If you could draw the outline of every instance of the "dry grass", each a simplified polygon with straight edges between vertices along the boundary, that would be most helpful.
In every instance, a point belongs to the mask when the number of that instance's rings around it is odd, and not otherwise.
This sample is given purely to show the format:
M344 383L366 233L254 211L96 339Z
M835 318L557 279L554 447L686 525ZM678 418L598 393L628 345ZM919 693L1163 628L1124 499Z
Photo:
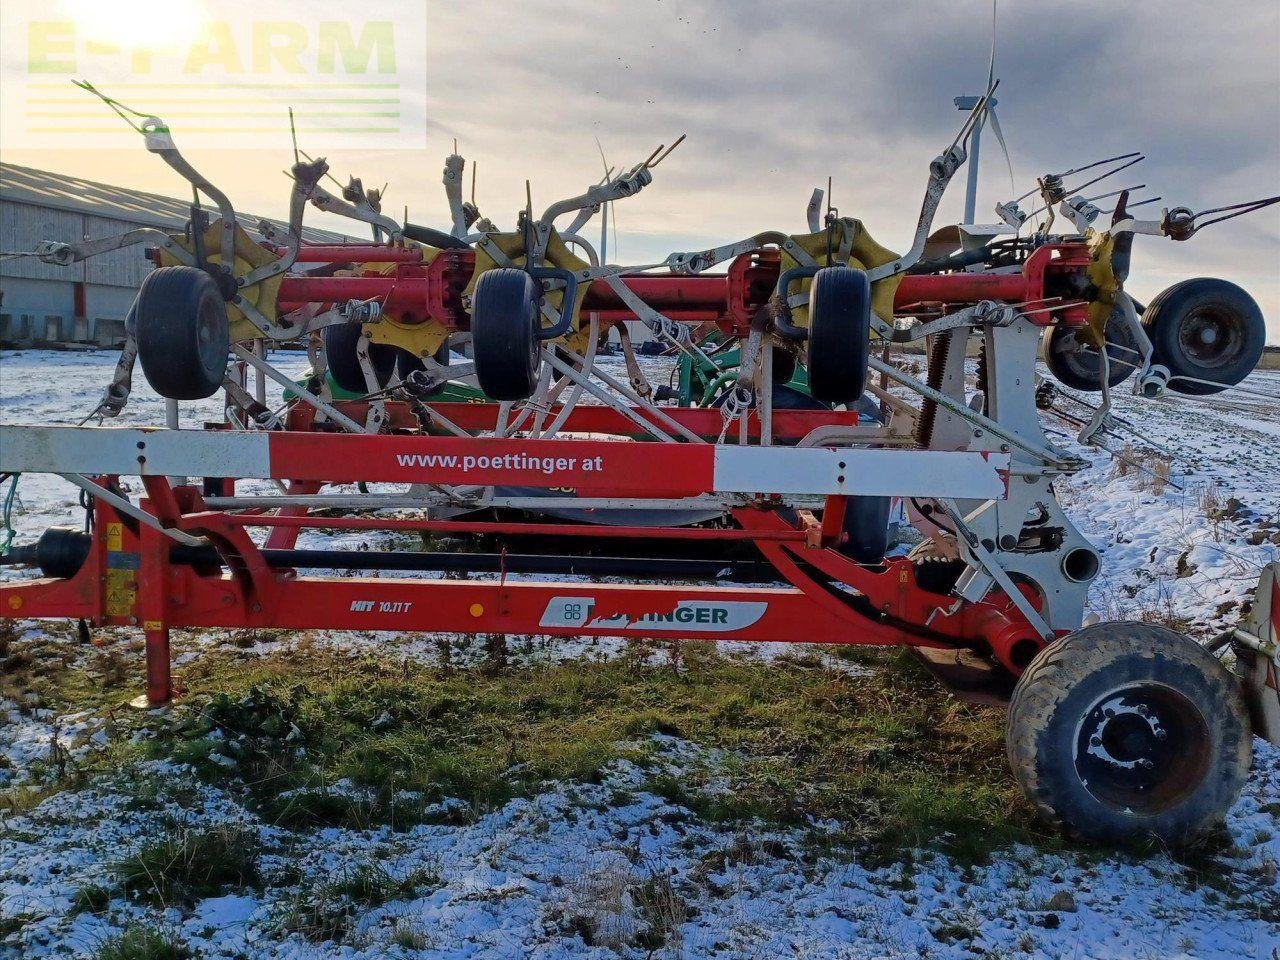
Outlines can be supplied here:
M1163 495L1170 481L1172 466L1171 461L1153 450L1127 443L1113 455L1113 475L1117 477L1134 477L1137 488L1157 496Z

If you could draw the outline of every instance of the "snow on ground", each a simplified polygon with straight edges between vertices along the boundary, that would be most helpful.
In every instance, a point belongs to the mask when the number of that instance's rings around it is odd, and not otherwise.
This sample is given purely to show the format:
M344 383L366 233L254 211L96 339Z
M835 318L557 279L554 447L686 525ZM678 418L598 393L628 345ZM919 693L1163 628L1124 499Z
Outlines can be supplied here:
M1219 857L1226 890L1169 859L1008 849L975 868L926 851L877 868L821 843L823 824L803 831L738 830L707 824L645 790L646 772L622 763L598 784L556 784L467 825L429 824L403 831L324 829L300 838L264 824L216 788L151 804L138 803L138 784L106 780L52 795L33 810L0 823L0 932L20 916L26 923L0 942L0 957L93 956L99 944L144 908L116 897L106 914L72 909L77 891L106 877L107 866L176 818L189 824L243 823L268 849L263 869L279 871L280 883L202 900L189 912L168 911L164 920L203 956L304 958L410 956L441 958L605 958L645 921L638 906L644 891L665 890L675 932L658 956L746 958L1213 958L1280 958L1280 751L1256 740L1254 770L1226 825L1233 845ZM1058 490L1068 510L1104 557L1091 601L1098 616L1152 616L1177 622L1203 637L1231 622L1264 563L1280 554L1280 373L1266 371L1220 397L1140 401L1118 394L1117 409L1147 438L1120 452L1143 470L1057 436L1091 463ZM114 363L113 355L25 352L0 356L0 418L5 422L76 422L94 406ZM347 946L311 943L282 933L279 921L305 892L353 866L377 862L395 876L429 877L414 895L362 913ZM22 715L5 705L0 713L0 788L23 782L28 767L48 760L52 741L72 752L102 741L101 717ZM78 523L76 489L51 478L23 477L15 523L24 541L52 523ZM612 655L610 643L530 640L512 647L516 660ZM435 639L315 633L316 643L394 645L397 656L437 657ZM161 423L164 406L140 378L123 423ZM660 753L673 772L705 759L689 744L663 739ZM217 402L184 405L184 426L217 417ZM184 770L156 764L134 777L182 783ZM224 634L186 637L183 657L226 642ZM1167 483L1148 475L1165 471L1150 445L1171 455ZM276 651L288 640L266 637L256 650ZM649 956L633 946L623 956ZM591 929L595 947L578 935Z
M607 941L642 924L633 900L645 883L661 883L682 915L673 956L732 958L782 957L969 958L977 956L1140 958L1269 958L1280 946L1277 924L1215 892L1163 858L1143 862L1044 854L1018 845L984 866L962 867L940 855L923 853L912 860L875 868L813 850L820 830L731 832L701 824L683 810L643 790L646 773L624 763L597 785L554 785L533 799L513 801L469 826L422 825L404 832L321 829L303 846L292 847L216 790L204 789L197 804L177 814L187 823L244 823L278 852L267 860L299 869L299 881L265 892L204 899L188 917L171 910L169 923L208 957L267 956L291 960L383 957L396 928L417 930L428 943L419 956L497 960L516 957L607 958L619 955ZM0 854L0 910L5 916L34 915L13 955L91 954L110 929L107 920L88 912L66 920L77 889L104 877L103 866L175 813L133 810L130 796L102 787L57 795L30 816L10 820ZM359 919L347 949L271 935L299 892L373 861L398 878L414 874L428 878L416 896L372 909ZM1232 832L1256 830L1258 805L1280 792L1280 750L1259 749L1259 772L1230 818ZM673 772L696 758L685 745L671 741L666 754ZM122 901L113 905L115 922L144 911ZM588 946L573 932L594 929L597 946ZM180 773L157 766L156 777Z

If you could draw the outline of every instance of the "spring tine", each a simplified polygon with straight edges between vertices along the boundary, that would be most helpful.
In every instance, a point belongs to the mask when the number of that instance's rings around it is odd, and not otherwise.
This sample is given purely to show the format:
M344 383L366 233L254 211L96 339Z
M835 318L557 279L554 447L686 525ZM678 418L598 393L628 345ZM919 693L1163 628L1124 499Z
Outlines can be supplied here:
M1197 230L1205 226L1264 208L1280 201L1280 195L1259 200L1239 203L1206 210L1195 215L1195 219L1214 213L1227 213L1226 216L1219 217L1197 226Z
M1085 198L1087 202L1093 202L1115 196L1125 192L1134 192L1147 186L1146 183L1110 191L1108 192Z
M657 159L650 158L652 162L647 162L647 166L651 169L655 168L673 152L685 139L688 134L682 133L669 147L665 149ZM663 150L660 146L659 150Z
M1076 187L1071 188L1070 193L1078 193L1087 187L1099 182L1145 159L1145 156L1138 154L1132 159Z
M1095 168L1102 165L1139 156L1142 152L1136 151L1096 161L1055 175L1063 178ZM1038 184L1012 202L1017 203L1035 194L1039 188ZM1076 193L1083 188L1078 188L1069 192Z
M1122 160L1128 160L1141 155L1141 150L1119 155L1101 160L1063 172L1059 176L1063 178L1095 168L1102 165Z

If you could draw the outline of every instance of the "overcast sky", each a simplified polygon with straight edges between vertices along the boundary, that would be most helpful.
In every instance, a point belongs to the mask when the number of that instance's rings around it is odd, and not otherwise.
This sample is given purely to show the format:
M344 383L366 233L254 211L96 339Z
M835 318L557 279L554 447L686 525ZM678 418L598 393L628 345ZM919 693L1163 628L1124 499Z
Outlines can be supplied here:
M668 0L521 2L429 2L425 65L399 64L402 80L423 92L404 108L425 114L426 150L345 149L327 150L322 134L304 136L304 149L328 156L338 176L355 173L371 185L389 181L388 209L409 207L412 220L443 225L447 218L439 171L455 136L466 158L479 161L479 206L501 225L511 225L530 178L536 207L576 192L600 175L597 136L613 165L630 165L682 132L689 136L642 195L617 205L620 258L630 263L737 238L764 229L802 230L809 191L833 176L840 212L859 217L882 243L903 246L914 226L929 162L951 139L961 119L950 98L982 91L991 40L990 5L984 0L906 3L672 2ZM984 137L978 220L992 220L992 204L1028 190L1034 176L1129 150L1144 150L1151 158L1114 184L1146 183L1169 203L1198 209L1280 193L1280 2L1001 3L997 52L998 108L1017 178L1014 191L994 137ZM1265 308L1271 342L1280 342L1280 206L1213 228L1183 244L1140 237L1129 287L1141 298L1183 277L1208 274L1228 278L1249 289ZM287 210L288 133L283 123L275 140L249 150L198 149L190 158L243 209L281 217ZM10 150L0 145L5 160L179 196L186 192L177 176L141 150ZM252 9L300 20L317 15L327 4L258 0ZM6 83L25 54L8 30L2 40ZM959 219L964 176L953 185L938 222ZM163 5L146 5L149 17L164 17ZM319 215L314 225L339 226Z

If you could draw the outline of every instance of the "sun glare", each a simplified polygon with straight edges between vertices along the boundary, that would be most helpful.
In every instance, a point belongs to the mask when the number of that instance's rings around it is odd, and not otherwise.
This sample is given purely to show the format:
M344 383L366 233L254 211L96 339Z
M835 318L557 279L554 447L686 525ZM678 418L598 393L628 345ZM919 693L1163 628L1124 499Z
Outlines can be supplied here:
M75 23L84 40L114 45L129 50L148 49L160 54L168 48L184 48L192 41L198 28L209 16L202 0L165 0L161 3L150 0L61 0L66 13Z

